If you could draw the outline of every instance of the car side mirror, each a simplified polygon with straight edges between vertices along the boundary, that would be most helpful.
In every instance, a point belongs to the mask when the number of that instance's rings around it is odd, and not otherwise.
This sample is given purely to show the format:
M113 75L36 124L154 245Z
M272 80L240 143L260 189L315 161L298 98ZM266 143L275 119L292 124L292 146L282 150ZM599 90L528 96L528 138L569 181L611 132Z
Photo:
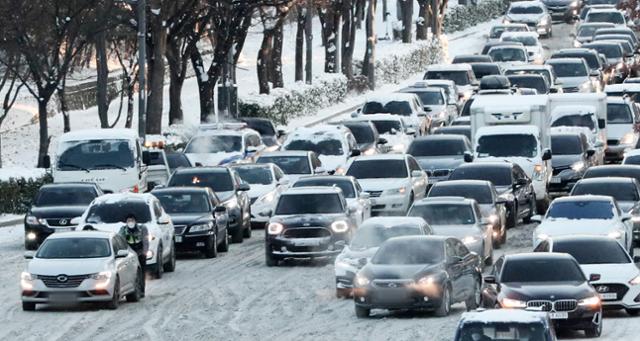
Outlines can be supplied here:
M195 167L203 167L203 164L199 162L196 162L195 165Z
M552 157L552 153L550 149L545 149L543 152L542 159L541 157L542 161L546 161L551 159Z
M250 189L250 185L248 183L244 182L243 182L238 185L238 191L249 191Z
M359 196L360 196L360 198L364 199L368 199L370 198L370 194L367 192L361 192Z
M272 209L268 209L268 208L263 210L258 214L264 217L269 217L271 216L273 212Z
M388 143L387 139L383 138L379 138L377 143L383 145Z
M586 152L586 156L589 158L593 156L595 154L595 150L591 149L588 149Z
M416 130L412 128L407 128L406 130L406 134L409 135L416 135Z
M598 119L598 125L599 129L605 129L606 127L606 120L604 119Z
M283 178L279 180L278 183L280 185L285 186L289 184L289 180L287 179L285 179Z
M414 177L420 177L424 175L424 172L419 170L414 170L411 172L411 176Z
M633 262L636 263L640 263L640 256L634 256L633 258Z
M316 167L314 171L317 174L322 174L326 172L326 171L323 166L322 168L320 165L320 167Z
M49 169L47 168L51 168L51 159L49 155L44 155L43 160L43 167Z
M358 258L358 263L361 267L366 265L368 261L367 258L360 258L359 260Z
M170 223L171 221L169 217L167 216L162 216L158 218L157 222L161 225L166 225Z
M356 207L349 207L348 210L349 214L355 214L358 210L358 208Z
M534 215L529 219L533 222L537 223L541 223L542 221L542 216L540 215Z
M280 138L286 135L286 130L282 129L278 129L276 133L276 135L279 139Z
M600 280L601 276L600 274L590 274L589 277L589 282L592 282Z
M33 251L26 251L24 254L24 258L27 259L33 259L35 255L35 252Z
M601 74L599 70L592 70L589 75L592 77L600 77Z
M79 216L80 217L75 217L70 220L70 225L75 225L75 226L79 225L81 221L81 217Z
M489 275L488 276L484 276L484 283L489 284L496 284L496 280L495 276Z
M127 250L119 250L117 253L115 258L125 258L129 255L129 251Z
M246 153L254 153L258 151L258 148L254 146L249 146L245 149Z
M217 206L216 206L214 210L215 213L224 213L228 210L227 209L225 206L221 205Z
M464 155L464 162L469 163L473 161L473 155L470 153L469 152L465 152Z
M351 151L350 156L353 157L359 156L361 155L361 151L357 149Z
M550 93L559 93L559 89L555 87L551 87L549 90Z
M570 37L575 39L576 37L577 36L573 33L570 33L569 35Z
M143 164L148 165L151 163L151 159L150 152L145 150L145 151L142 152L142 160Z
M623 214L621 218L623 222L626 222L632 219L632 216L629 214Z

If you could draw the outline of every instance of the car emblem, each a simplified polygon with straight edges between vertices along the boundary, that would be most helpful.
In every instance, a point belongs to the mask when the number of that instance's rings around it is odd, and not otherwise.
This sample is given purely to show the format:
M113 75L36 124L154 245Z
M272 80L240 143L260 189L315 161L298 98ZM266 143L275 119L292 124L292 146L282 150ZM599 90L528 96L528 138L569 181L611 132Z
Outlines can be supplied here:
M550 299L555 299L555 296L554 295L550 295Z
M59 222L59 224L63 226L66 225L67 225L68 221L67 219L61 219Z
M608 292L609 291L609 287L607 286L598 286L597 288L597 292L602 293Z
M388 286L390 288L396 288L397 286L397 284L395 283L389 283Z
M306 222L302 224L304 225L303 226L307 227L311 225L310 223Z
M59 282L63 282L63 283L68 281L68 277L65 275L60 275L56 277L57 281Z

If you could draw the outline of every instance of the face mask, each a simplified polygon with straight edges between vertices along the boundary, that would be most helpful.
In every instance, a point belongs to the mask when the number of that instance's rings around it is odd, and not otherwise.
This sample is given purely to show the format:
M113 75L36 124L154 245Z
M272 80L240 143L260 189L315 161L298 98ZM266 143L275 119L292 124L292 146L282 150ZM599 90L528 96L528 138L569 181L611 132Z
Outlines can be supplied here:
M130 221L127 221L127 227L131 229L135 227L136 226L136 222L132 220L128 220Z

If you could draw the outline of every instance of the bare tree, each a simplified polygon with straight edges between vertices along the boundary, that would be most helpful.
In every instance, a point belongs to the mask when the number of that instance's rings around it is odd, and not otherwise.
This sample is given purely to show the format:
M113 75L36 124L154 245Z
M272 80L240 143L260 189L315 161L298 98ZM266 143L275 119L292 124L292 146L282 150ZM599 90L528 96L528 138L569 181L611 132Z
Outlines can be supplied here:
M368 0L368 4L366 14L366 47L365 56L363 62L363 75L367 77L369 88L373 90L376 86L375 79L375 50L376 44L375 21L376 4L377 0Z

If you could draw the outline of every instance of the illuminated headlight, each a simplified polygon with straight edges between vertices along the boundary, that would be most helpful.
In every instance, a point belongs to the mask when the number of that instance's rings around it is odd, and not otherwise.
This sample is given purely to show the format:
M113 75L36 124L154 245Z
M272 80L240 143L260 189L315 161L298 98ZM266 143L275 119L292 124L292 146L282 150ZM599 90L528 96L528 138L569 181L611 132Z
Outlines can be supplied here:
M275 192L272 191L258 198L257 202L262 203L272 203L275 198Z
M37 279L37 275L34 275L27 272L22 272L21 275L21 286L23 290L27 290L28 291L33 289L33 284L32 282Z
M542 164L537 164L534 166L533 173L533 178L536 180L542 180L543 178L544 173L543 175L544 168Z
M208 224L200 224L191 226L189 230L190 233L197 232L202 232L211 230L212 224L210 223L206 223Z
M91 275L92 280L93 279L97 281L96 282L95 287L98 289L103 289L107 286L112 275L112 272L108 271L104 271L102 272Z
M574 163L573 163L571 167L575 172L579 172L583 170L585 168L585 164L583 161L579 161Z
M619 230L615 230L607 234L608 237L614 239L621 239L623 235L623 232Z
M633 144L635 137L634 133L630 133L632 132L628 133L627 133L620 139L619 143L622 144Z
M27 240L31 240L30 241L36 240L37 236L35 233L31 232L29 232L26 236Z
M436 283L436 279L432 276L427 276L423 277L418 280L418 284L422 286L431 286L435 284Z
M463 98L465 101L469 99L473 94L473 91L471 90L466 90L463 94Z
M581 87L582 90L590 90L592 87L592 83L589 81L582 83L580 87Z
M238 206L238 202L236 197L234 196L226 202L223 204L229 209L237 208Z
M572 3L571 1L570 7L573 7L574 8L578 6L578 2L577 1L573 1Z
M640 284L640 275L639 275L635 277L628 282L628 283L632 285L636 285Z
M366 150L365 150L363 154L363 155L368 156L373 155L377 152L376 151L374 148L370 148Z
M495 214L491 214L487 219L492 225L496 225L499 221L499 217Z
M548 24L548 22L546 18L543 18L543 20L542 18L538 24L538 26L543 26Z
M578 303L579 306L591 306L591 307L595 306L599 306L601 303L600 297L597 295L596 295L583 299L579 300Z
M336 221L331 224L331 228L334 232L338 233L342 233L346 232L349 228L349 225L344 221Z
M281 223L276 223L278 222L274 223L270 223L268 226L267 230L270 235L277 235L281 233L283 231L284 227Z
M401 188L387 190L386 193L389 194L404 194L406 191L406 187L399 187Z
M154 252L152 250L148 250L146 254L147 260L152 259L154 255Z
M500 303L503 308L525 308L526 306L526 302L519 300L507 298L506 297L502 299Z
M34 217L36 216L29 215L31 216L27 216L26 220L27 224L32 225L46 225L47 223L45 219Z
M405 145L401 143L399 144L397 144L392 147L393 151L398 152L403 152L405 149Z
M471 244L478 242L480 240L477 237L473 236L467 236L462 239L462 241L463 243L468 245Z
M370 282L370 280L366 277L361 275L357 275L354 280L355 285L358 287L363 287L367 286Z
M577 48L581 47L582 44L577 40L575 40L573 41L573 45L576 49Z
M440 112L435 116L441 119L444 119L446 117L447 113L443 111Z

